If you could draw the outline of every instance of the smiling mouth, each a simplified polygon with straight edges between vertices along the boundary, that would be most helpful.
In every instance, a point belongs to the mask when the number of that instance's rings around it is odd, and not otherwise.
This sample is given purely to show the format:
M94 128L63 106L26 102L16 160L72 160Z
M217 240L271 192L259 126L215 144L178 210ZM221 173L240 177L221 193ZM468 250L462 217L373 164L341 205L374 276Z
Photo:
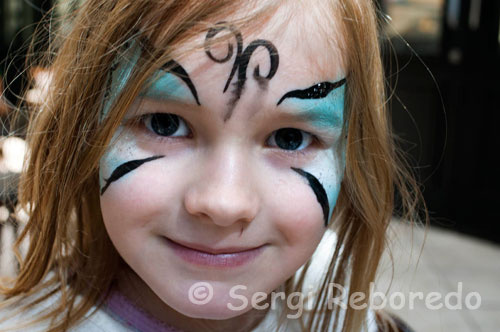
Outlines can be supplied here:
M201 245L182 243L177 242L165 237L166 243L174 252L178 256L187 262L199 265L225 268L241 266L253 260L262 252L265 245L263 245L256 247L232 247L216 249L206 247Z

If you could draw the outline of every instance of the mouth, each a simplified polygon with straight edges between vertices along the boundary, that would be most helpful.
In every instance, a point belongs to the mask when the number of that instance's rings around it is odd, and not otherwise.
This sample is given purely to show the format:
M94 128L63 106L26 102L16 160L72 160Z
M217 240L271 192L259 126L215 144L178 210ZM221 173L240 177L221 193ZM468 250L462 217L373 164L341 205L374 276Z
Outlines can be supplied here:
M174 241L165 237L166 243L174 252L174 253L185 261L197 265L209 266L213 267L226 268L241 266L250 262L258 256L262 252L265 245L254 247L238 247L212 248L197 244Z

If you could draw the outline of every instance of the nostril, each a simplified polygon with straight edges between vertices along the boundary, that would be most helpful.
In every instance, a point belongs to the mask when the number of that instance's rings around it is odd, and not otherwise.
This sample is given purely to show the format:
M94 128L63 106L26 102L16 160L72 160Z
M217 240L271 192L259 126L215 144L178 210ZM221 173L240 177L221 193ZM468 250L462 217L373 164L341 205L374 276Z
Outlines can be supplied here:
M210 222L210 218L211 219L209 215L205 213L201 212L197 212L199 213L192 214L193 216L197 218L201 221L208 222Z

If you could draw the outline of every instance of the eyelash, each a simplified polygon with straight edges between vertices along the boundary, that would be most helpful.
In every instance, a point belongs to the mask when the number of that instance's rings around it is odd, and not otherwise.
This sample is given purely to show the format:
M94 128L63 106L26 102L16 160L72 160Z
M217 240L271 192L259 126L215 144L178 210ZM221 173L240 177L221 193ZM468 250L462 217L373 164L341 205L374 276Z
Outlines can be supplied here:
M193 131L187 122L180 116L176 114L159 112L157 113L152 113L141 115L138 120L139 124L149 137L157 141L161 142L193 137ZM291 127L283 127L285 128L280 128L274 131L266 138L265 143L268 147L279 150L280 153L292 156L300 156L307 155L313 147L324 144L318 136L307 131ZM272 146L269 142L273 136L277 134L279 130L285 130L287 129L297 130L302 133L302 138L305 135L309 136L309 144L305 147L299 150L289 150L280 148L276 145ZM158 115L164 115L175 116L180 121L181 125L185 126L185 130L189 130L188 134L180 136L163 136L155 133L149 121L151 121L153 116L157 116ZM175 131L177 132L179 128Z

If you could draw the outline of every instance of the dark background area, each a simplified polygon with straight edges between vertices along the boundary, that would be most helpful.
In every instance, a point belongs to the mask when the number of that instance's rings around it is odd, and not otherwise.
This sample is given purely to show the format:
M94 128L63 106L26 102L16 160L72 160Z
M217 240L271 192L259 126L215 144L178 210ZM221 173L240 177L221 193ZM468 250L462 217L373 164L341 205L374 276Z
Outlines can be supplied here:
M396 53L390 54L388 45L384 46L386 63L392 63L392 75L396 73L395 62L399 64L398 76L388 76L396 95L391 99L393 124L396 134L404 141L401 145L408 153L423 187L423 192L433 225L449 228L500 243L500 136L497 132L500 118L500 75L499 29L500 1L463 0L382 1L382 8L392 16L392 24L408 42L410 47L397 35L391 36L390 41Z
M498 134L500 103L500 33L499 28L500 0L378 0L381 10L391 18L384 28L388 38L381 38L388 83L395 93L390 102L394 129L401 142L401 147L406 151L422 185L425 199L433 225L448 228L500 243L500 148L500 138ZM18 76L24 69L23 49L30 40L34 26L57 0L0 0L0 75L5 86L9 82L5 97L12 103L17 103L16 95L24 88L23 76ZM78 1L65 0L69 3Z

